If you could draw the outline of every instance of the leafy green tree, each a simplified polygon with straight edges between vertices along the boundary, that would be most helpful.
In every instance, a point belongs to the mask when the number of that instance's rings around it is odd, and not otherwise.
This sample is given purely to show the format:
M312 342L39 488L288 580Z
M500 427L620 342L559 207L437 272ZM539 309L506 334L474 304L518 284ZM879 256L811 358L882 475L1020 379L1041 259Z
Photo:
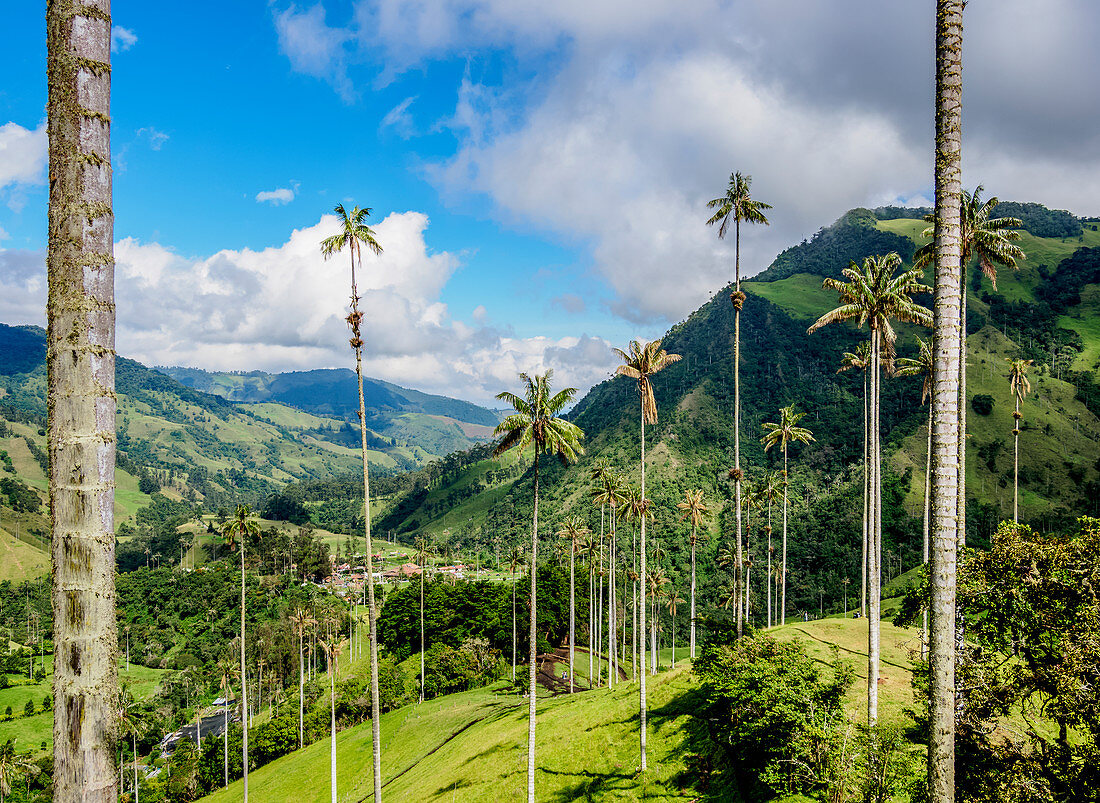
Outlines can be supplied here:
M515 410L496 427L494 434L503 436L494 449L494 454L498 456L515 447L522 452L530 446L533 450L533 512L530 572L529 719L528 742L527 795L529 803L535 801L535 749L537 674L537 637L536 580L538 536L539 458L542 453L557 455L564 465L576 461L578 455L583 454L581 443L583 432L574 424L558 416L576 395L576 388L566 388L555 394L551 393L552 370L547 370L545 374L532 377L524 372L518 376L525 386L523 397L507 391L497 394L497 399L508 403Z
M334 210L339 219L341 232L322 240L321 251L326 259L347 248L349 253L351 270L351 311L346 318L352 334L350 342L355 354L358 389L364 500L365 543L368 556L368 575L367 580L369 615L372 717L373 781L375 803L382 802L378 675L377 624L378 611L374 591L375 566L371 533L371 510L369 480L367 424L363 384L361 326L364 314L360 312L356 278L356 267L361 267L361 250L364 245L377 256L383 250L370 226L365 223L372 210L355 206L349 211L340 203Z
M427 572L427 565L435 553L433 547L423 536L416 538L415 547L415 556L419 569L420 605L420 648L421 688L419 702L424 702L425 672L424 597L425 576ZM513 666L513 680L514 678L514 664Z
M240 624L240 670L242 679L246 677L246 606L245 557L245 542L250 537L260 537L260 529L248 505L238 504L232 518L228 519L222 528L222 534L227 546L231 548L239 541L241 566ZM243 798L247 803L248 795L248 728L246 723L243 728L242 739ZM242 683L242 695L241 699L242 723L248 717L247 683Z
M870 341L861 341L854 352L845 352L842 356L841 366L836 373L841 373L848 370L858 370L862 372L864 389L863 406L863 497L862 522L861 587L860 614L866 618L867 612L868 544L870 512L870 479L869 468L870 456L869 452L870 438L869 432L870 414L869 371L871 363Z
M671 354L662 349L660 339L646 343L635 339L629 344L628 351L613 349L623 362L616 370L617 374L637 381L640 404L640 433L641 454L640 463L641 479L640 502L641 509L639 546L640 558L640 586L644 598L647 583L646 558L646 513L648 509L645 481L645 424L657 424L657 409L651 377L669 365L682 359L679 354ZM640 770L645 773L647 767L646 744L646 674L643 669L640 673ZM644 600L640 610L640 633L645 634L645 607Z
M735 289L731 297L735 310L734 413L734 470L736 521L736 541L738 553L738 563L737 582L740 583L741 574L740 570L742 543L741 498L743 474L740 461L740 315L747 295L741 290L739 234L741 222L769 225L764 211L773 208L768 204L751 198L750 192L752 180L751 176L736 172L731 174L725 195L708 202L707 208L717 210L707 221L708 225L719 224L718 235L724 239L731 217L735 225ZM743 630L743 620L740 605L738 609L739 633Z
M149 727L148 715L141 704L136 700L127 688L123 686L116 699L115 713L116 719L116 726L121 733L131 737L133 749L133 763L134 803L139 803L138 751L137 746L137 740L139 736L143 736Z
M0 803L4 803L6 796L11 794L13 783L17 778L24 776L35 768L35 765L24 756L16 753L14 747L14 742L10 739L0 744Z
M304 712L303 708L304 692L304 665L305 661L304 650L304 636L307 628L314 626L316 622L303 607L297 607L291 616L291 623L298 635L299 647L298 663L299 667L299 747L304 747Z
M859 265L852 263L841 272L847 282L826 277L822 286L838 291L840 305L819 318L807 331L811 333L822 327L836 322L856 320L861 327L866 323L871 331L871 363L870 444L871 462L870 509L868 562L869 588L868 724L872 726L877 722L877 685L879 665L879 637L881 609L881 536L882 528L880 391L882 363L892 370L896 335L891 320L928 326L932 324L931 312L913 300L916 294L931 292L931 288L919 283L924 274L921 268L902 269L902 260L897 253L868 257Z

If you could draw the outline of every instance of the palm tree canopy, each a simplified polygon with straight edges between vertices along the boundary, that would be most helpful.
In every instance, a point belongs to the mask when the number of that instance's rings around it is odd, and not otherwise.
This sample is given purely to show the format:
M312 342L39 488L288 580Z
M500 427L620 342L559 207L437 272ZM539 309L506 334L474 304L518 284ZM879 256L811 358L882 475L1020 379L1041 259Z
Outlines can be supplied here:
M578 516L573 516L562 523L557 532L558 537L569 540L572 551L576 552L580 543L589 532L582 519Z
M349 212L341 202L333 209L340 222L340 232L322 240L321 249L323 257L327 259L348 247L357 258L360 254L360 244L365 244L375 255L380 255L383 250L376 238L375 232L365 222L372 212L370 208L354 206Z
M795 413L794 404L780 409L780 423L767 422L763 424L766 434L761 440L766 452L774 445L784 446L793 442L809 443L814 441L811 431L807 428L797 426L798 423L807 413Z
M758 491L761 502L765 504L777 502L782 496L782 482L778 475L774 472L767 472L761 481Z
M701 526L703 519L709 511L704 501L702 489L684 490L684 501L677 503L677 509L682 511L680 518L689 520L693 528Z
M730 221L742 221L767 225L769 224L763 210L772 209L772 205L752 199L750 194L752 179L751 175L743 175L739 172L735 172L730 175L728 186L725 194L708 202L706 207L716 211L707 221L707 225L719 224L718 236L723 239L727 232Z
M1021 220L1011 217L991 218L999 200L996 196L982 202L981 197L984 187L978 185L972 194L962 190L960 210L961 238L961 265L965 268L976 255L981 269L996 290L997 264L1016 269L1018 260L1026 259L1026 255L1020 247L1014 244L1020 237ZM928 242L914 253L914 266L922 269L934 261L934 242ZM934 228L929 226L923 233L925 238L933 238ZM925 221L934 224L934 215L927 215Z
M661 340L655 340L647 343L640 340L632 340L628 346L629 352L616 348L612 349L624 363L616 369L616 374L637 380L641 399L643 417L646 423L657 424L657 408L650 376L682 358L679 354L670 354L661 349Z
M498 456L511 448L518 447L521 451L533 444L537 453L550 453L558 456L564 464L575 462L584 452L580 442L584 436L580 427L557 416L576 395L577 388L566 388L555 394L551 393L552 369L548 369L545 374L532 377L526 373L518 374L524 385L524 397L505 391L497 395L497 399L508 403L515 411L504 419L495 429L494 435L504 435L493 451Z
M1033 363L1033 360L1010 359L1010 372L1009 376L1010 388L1017 401L1022 402L1030 391L1031 387L1030 382L1026 374L1029 366Z
M896 360L894 374L901 377L918 376L923 378L922 391L922 403L928 401L932 394L933 362L933 354L930 342L917 337L918 347L918 356L914 358L900 358Z
M222 527L222 535L227 545L231 547L237 543L238 538L246 538L250 536L261 537L260 528L249 506L238 504L234 514Z
M917 293L932 293L932 288L922 284L923 268L913 268L896 273L903 263L896 251L883 256L871 256L864 259L861 266L852 261L842 272L847 281L826 277L822 286L838 292L840 305L822 316L807 329L811 333L824 326L838 321L857 320L860 327L866 324L883 335L886 347L885 361L890 368L896 335L890 319L931 327L932 323L932 312L912 299Z
M844 352L842 356L841 364L837 371L838 374L849 370L865 371L870 367L871 361L871 346L869 340L862 340L857 346L855 352Z

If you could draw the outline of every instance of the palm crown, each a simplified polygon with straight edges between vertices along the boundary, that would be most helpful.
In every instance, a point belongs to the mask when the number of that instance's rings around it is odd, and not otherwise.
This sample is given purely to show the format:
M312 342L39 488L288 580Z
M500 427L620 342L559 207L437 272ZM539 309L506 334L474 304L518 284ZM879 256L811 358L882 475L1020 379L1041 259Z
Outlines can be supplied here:
M703 493L702 489L695 489L693 490L685 490L684 495L684 501L677 503L677 508L682 512L680 516L681 520L688 520L693 528L697 528L701 525L708 510L703 498Z
M896 360L894 376L908 377L917 376L923 377L922 392L922 403L931 398L933 373L933 354L930 342L917 337L918 347L918 356L914 358L900 358Z
M882 256L871 256L864 259L861 266L853 262L841 272L848 282L828 277L823 280L823 287L837 290L841 305L822 316L807 329L809 333L834 322L856 319L861 328L865 323L882 335L886 346L886 363L890 366L896 334L890 319L932 326L931 311L912 300L912 296L918 293L931 293L933 289L921 283L923 268L913 268L894 274L903 262L897 252Z
M555 394L551 394L551 380L554 372L549 368L545 374L532 377L523 372L518 376L525 384L524 397L506 391L498 394L496 398L511 405L515 412L507 417L495 428L494 435L504 435L494 450L494 455L499 455L515 446L522 450L533 444L537 453L554 453L566 464L573 462L585 452L580 443L584 436L582 431L576 425L557 416L576 394L576 388L566 388Z
M1017 260L1026 258L1022 249L1012 243L1020 238L1021 220L1011 217L991 218L999 200L995 196L982 203L981 194L984 188L980 185L971 194L962 190L960 210L961 236L961 265L965 268L976 254L981 269L996 290L997 264L1015 269ZM914 266L922 268L932 263L934 256L934 242L929 242L914 253ZM935 230L931 226L922 233L925 238L932 238ZM934 215L927 215L925 221L934 224Z
M722 196L707 202L707 208L716 210L711 218L707 219L707 225L719 224L718 237L725 238L730 221L743 221L768 225L769 222L764 214L764 210L771 209L771 205L751 198L750 193L752 180L752 176L744 176L739 172L734 172L730 177L726 193Z
M377 240L373 229L365 222L372 212L370 208L355 206L348 212L342 203L335 206L334 211L338 217L341 228L340 232L322 240L320 249L325 260L348 247L353 257L357 259L361 258L361 244L365 244L374 254L379 255L384 251Z
M233 517L228 520L222 529L222 535L227 545L231 547L235 545L238 539L245 539L250 536L261 536L261 531L248 505L238 505Z
M1010 359L1010 372L1009 376L1010 388L1018 402L1022 402L1031 389L1030 382L1026 374L1028 367L1034 362L1030 360Z
M766 452L774 445L785 446L793 442L808 443L814 441L811 431L807 428L797 426L798 423L807 413L795 413L794 404L780 409L780 423L767 422L763 424L766 434L761 440Z
M613 349L623 362L616 370L616 374L637 380L640 394L643 417L646 423L653 424L657 423L657 408L650 376L682 358L679 354L670 354L661 349L661 340L656 340L646 343L634 339L628 346L629 352L617 348Z
M837 371L838 374L849 370L867 371L871 364L871 349L870 342L866 340L862 340L857 346L855 352L844 352L842 356L841 364Z

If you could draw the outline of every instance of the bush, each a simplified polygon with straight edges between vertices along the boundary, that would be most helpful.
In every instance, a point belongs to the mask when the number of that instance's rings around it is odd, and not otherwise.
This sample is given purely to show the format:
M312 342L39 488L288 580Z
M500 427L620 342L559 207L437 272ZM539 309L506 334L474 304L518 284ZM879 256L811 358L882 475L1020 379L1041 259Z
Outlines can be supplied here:
M36 710L35 705L33 700L28 700L24 707L24 716L32 716Z

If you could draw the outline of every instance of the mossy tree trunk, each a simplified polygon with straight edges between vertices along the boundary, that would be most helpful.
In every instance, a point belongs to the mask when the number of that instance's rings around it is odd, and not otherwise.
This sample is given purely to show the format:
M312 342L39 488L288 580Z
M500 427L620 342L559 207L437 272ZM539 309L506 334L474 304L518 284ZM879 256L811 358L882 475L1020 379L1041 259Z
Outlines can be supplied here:
M47 365L49 474L54 633L53 799L60 803L114 801L119 791L115 765L118 689L116 647L114 516L115 416L115 323L112 187L110 152L110 56L111 24L109 0L47 0L47 58L50 185L49 204Z
M960 505L958 501L964 482L960 462L960 358L964 334L961 327L961 114L962 68L961 61L963 0L937 0L936 36L935 175L934 249L935 255L932 471L930 579L931 583L931 616L929 646L930 674L930 729L928 759L929 798L934 803L953 803L954 797L956 570Z

